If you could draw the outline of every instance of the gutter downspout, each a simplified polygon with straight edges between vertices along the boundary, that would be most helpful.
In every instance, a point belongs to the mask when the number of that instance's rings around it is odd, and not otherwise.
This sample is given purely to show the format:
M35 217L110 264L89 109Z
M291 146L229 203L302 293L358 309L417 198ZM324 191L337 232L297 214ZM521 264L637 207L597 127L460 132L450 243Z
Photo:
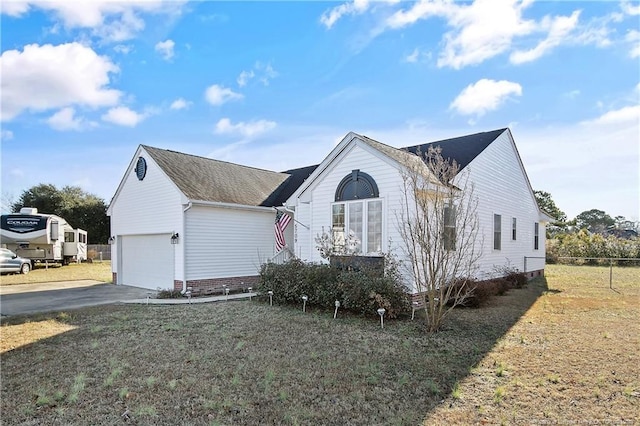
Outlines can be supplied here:
M186 212L192 207L192 203L190 200L187 205L183 210L182 236L181 240L182 256L183 257L182 262L183 263L182 280L183 284L181 293L185 294L187 290L187 284L186 261L186 247L185 243L186 231Z

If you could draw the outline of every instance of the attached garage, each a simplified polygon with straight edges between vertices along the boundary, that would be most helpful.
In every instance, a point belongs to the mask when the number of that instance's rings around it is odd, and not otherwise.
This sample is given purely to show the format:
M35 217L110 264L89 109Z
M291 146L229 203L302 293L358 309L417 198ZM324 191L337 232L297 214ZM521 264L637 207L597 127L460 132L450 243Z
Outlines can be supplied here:
M158 288L164 289L173 288L174 266L174 246L170 243L172 234L155 234L151 235L136 235L120 237L120 257L121 267L118 276L118 283L126 285L156 290Z

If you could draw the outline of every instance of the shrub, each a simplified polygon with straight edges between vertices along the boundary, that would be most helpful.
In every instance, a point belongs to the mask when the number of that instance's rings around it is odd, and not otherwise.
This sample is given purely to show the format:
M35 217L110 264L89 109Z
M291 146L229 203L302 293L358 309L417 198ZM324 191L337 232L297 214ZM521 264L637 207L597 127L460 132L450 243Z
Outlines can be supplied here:
M335 301L339 300L344 308L354 313L374 315L376 310L381 307L386 309L388 318L394 318L410 309L409 297L395 270L396 264L392 262L384 263L388 266L383 273L380 269L370 270L364 267L357 271L351 270L343 270L323 264L304 263L296 258L283 264L263 264L260 273L260 281L256 289L264 294L270 290L274 292L273 300L277 303L299 304L302 295L308 295L307 305L333 309Z
M161 289L163 290L158 290L156 297L156 298L161 299L170 299L180 298L184 297L180 290L170 289Z
M452 282L454 288L451 294L455 294L461 290L464 296L462 301L457 305L461 307L474 308L478 308L486 304L491 297L501 294L507 290L508 284L506 280L495 279L479 282L467 277L466 279L457 279ZM454 301L450 300L448 303L449 306L453 305ZM466 287L461 289L462 286Z
M526 274L521 272L513 271L507 275L503 278L510 283L511 287L514 288L520 289L525 287L528 281Z

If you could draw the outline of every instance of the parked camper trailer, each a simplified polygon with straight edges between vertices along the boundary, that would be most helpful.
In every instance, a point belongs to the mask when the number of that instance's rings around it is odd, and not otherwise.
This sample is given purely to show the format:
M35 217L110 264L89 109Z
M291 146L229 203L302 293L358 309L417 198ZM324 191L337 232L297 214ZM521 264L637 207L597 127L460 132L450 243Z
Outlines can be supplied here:
M55 215L38 213L37 208L22 208L19 213L10 214L1 216L1 226L0 241L2 246L11 250L21 257L31 259L32 263L39 262L54 262L66 264L73 260L82 261L87 259L87 231L72 228L63 218Z

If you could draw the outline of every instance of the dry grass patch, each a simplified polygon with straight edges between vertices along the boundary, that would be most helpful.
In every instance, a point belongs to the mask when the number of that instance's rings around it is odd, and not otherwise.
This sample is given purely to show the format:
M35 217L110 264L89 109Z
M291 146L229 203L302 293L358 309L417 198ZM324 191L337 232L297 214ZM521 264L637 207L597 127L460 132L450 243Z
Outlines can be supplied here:
M28 322L0 327L0 354L34 343L40 340L48 338L73 330L78 327L62 322L57 319L47 319L47 320Z
M614 268L614 291L609 289L609 269L605 267L587 267L548 265L547 270L548 289L531 308L478 364L471 375L461 382L461 398L449 398L429 415L424 424L480 423L535 424L592 422L598 424L637 424L640 419L640 320L640 268Z
M74 263L64 266L58 264L50 265L46 269L44 264L36 264L36 268L26 275L21 274L5 275L0 276L0 285L4 286L6 285L25 284L40 283L54 281L71 281L88 279L106 282L112 282L111 264L109 260L104 262L84 263L78 264Z

